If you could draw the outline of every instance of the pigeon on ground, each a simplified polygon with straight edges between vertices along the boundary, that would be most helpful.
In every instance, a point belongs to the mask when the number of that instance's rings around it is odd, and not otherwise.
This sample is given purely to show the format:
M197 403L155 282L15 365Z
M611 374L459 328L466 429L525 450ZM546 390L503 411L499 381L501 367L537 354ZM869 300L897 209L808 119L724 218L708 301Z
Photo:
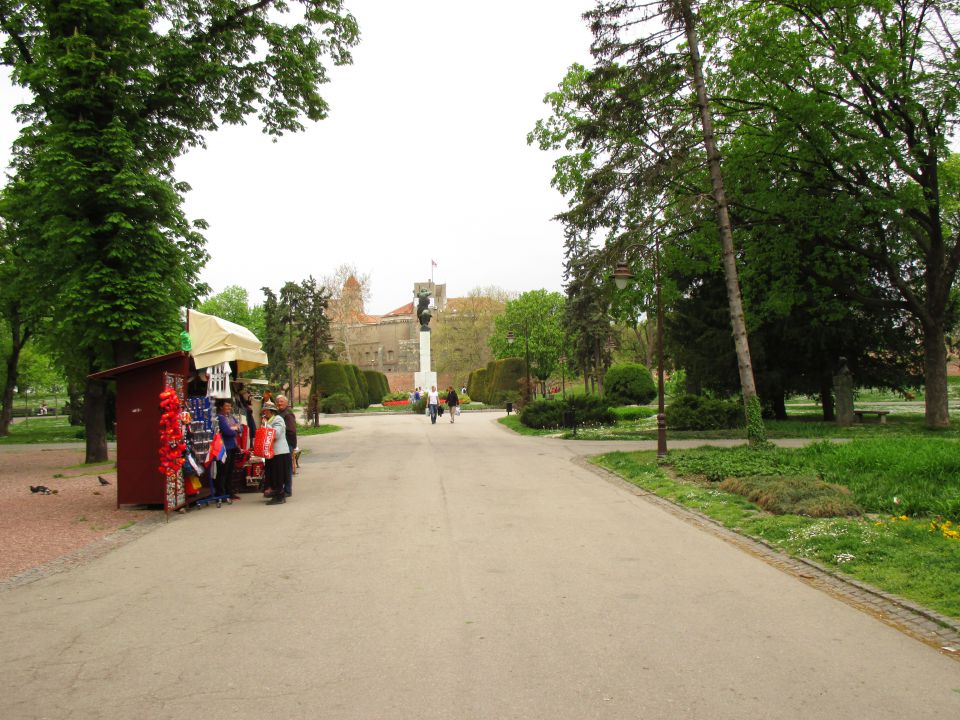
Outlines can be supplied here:
M48 495L53 493L48 487L41 485L37 486L29 486L32 493L36 493Z
M105 486L111 484L110 482L101 476L98 476L98 479L101 485Z

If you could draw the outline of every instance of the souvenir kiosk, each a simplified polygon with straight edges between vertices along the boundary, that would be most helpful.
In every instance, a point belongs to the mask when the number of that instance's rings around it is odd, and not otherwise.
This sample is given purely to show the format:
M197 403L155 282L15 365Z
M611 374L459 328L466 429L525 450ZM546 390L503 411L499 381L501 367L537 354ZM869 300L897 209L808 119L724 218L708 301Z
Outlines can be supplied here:
M233 391L244 381L240 374L268 363L259 340L248 329L217 317L188 310L188 349L114 368L90 375L91 380L116 380L117 505L162 505L168 514L210 494L206 480L195 494L189 495L182 469L188 433L191 439L190 451L197 466L203 471L216 430L214 406L217 399L232 399ZM242 454L237 459L235 472L255 481L262 469L250 455L244 434ZM189 426L182 423L184 410L190 413Z

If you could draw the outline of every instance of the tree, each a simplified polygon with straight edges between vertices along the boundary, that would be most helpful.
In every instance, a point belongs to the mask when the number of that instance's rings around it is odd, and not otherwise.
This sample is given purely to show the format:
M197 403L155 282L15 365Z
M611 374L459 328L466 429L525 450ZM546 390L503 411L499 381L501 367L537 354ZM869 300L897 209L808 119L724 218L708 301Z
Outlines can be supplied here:
M558 358L562 354L563 340L562 320L564 311L565 299L560 293L546 291L541 289L525 292L515 299L507 302L503 313L495 318L493 335L489 338L489 345L496 358L519 357L526 359L529 351L529 372L543 384L558 366ZM513 343L508 342L508 336L511 332L514 339Z
M468 375L474 369L485 366L493 358L488 341L494 331L494 319L503 312L506 303L510 297L506 291L495 287L477 288L471 290L465 298L448 301L448 309L435 315L431 335L431 346L436 368L439 373L452 375L465 383Z
M357 25L338 0L283 0L158 3L97 0L66 0L56 3L0 2L1 61L12 67L12 79L31 93L31 99L17 110L25 125L13 153L16 174L2 211L8 222L31 226L21 237L38 247L53 249L40 271L57 278L61 289L53 318L63 364L74 381L98 370L170 349L179 331L178 311L203 293L197 275L205 260L201 222L189 222L182 210L183 194L190 188L172 177L174 160L191 146L203 146L205 133L256 114L270 135L303 129L302 119L321 120L328 110L316 87L327 79L323 59L328 56L337 64L350 62L349 49L357 40ZM88 462L106 459L104 382L87 381L84 404ZM283 15L296 11L294 23Z
M353 264L342 264L332 273L323 277L321 281L329 293L328 308L331 335L335 346L334 350L335 356L348 363L353 363L352 350L357 334L357 328L364 313L365 303L369 301L371 289L370 274L361 274Z
M569 153L556 162L554 184L571 197L571 209L559 216L569 226L584 233L607 230L610 252L597 255L605 265L634 245L652 246L657 234L661 247L673 190L683 187L692 166L693 132L688 108L696 107L710 180L712 203L721 244L730 320L738 361L750 442L764 441L736 264L731 225L710 107L703 76L696 19L689 0L618 2L598 2L596 9L585 14L594 35L592 53L598 65L591 72L575 65L557 93L546 96L555 113L549 121L538 123L532 135L544 149L565 148ZM686 196L703 195L688 186Z
M956 197L958 186L947 142L956 129L960 87L960 50L955 32L960 15L957 3L911 0L890 3L826 3L792 1L705 3L709 43L722 42L729 53L712 74L737 134L751 150L750 163L784 180L776 189L793 199L816 198L816 205L808 204L807 226L828 227L840 216L851 231L825 237L834 253L862 258L869 267L870 286L845 287L826 272L819 273L822 282L862 304L895 313L908 312L923 335L926 423L931 428L948 426L945 334L953 315L953 290L960 261Z
M329 301L329 294L326 288L319 286L314 278L311 276L301 283L301 300L298 321L298 336L300 348L302 355L310 360L311 375L310 383L316 374L316 369L327 353L330 340L329 321L326 314Z
M230 285L220 292L209 296L200 303L197 309L201 312L213 315L242 326L253 331L255 309L250 304L248 290L236 285Z

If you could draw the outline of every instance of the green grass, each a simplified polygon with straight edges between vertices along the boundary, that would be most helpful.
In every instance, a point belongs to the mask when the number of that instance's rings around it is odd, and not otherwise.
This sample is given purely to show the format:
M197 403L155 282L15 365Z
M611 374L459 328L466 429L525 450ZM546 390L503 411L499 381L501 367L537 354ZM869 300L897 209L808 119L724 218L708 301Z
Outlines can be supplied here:
M78 443L83 441L83 427L69 425L68 418L63 416L32 419L27 422L20 422L10 425L8 436L0 437L0 445L16 444L60 443L71 442Z
M594 458L593 462L614 471L635 485L713 518L728 527L749 536L762 539L797 557L808 558L884 590L909 599L949 616L960 618L960 541L932 532L927 519L893 519L888 515L881 520L864 518L812 518L796 515L770 515L741 496L719 490L714 483L671 478L657 463L654 452L623 453L616 452Z
M312 426L297 425L297 433L298 437L326 434L338 431L342 429L340 426L329 424L320 424L315 427Z
M682 477L696 476L718 481L731 477L766 476L813 476L848 488L859 505L867 512L932 516L940 515L953 520L960 520L960 441L951 438L891 437L861 439L841 444L822 442L798 449L775 448L755 450L745 446L734 448L703 448L671 452L668 456L669 462Z

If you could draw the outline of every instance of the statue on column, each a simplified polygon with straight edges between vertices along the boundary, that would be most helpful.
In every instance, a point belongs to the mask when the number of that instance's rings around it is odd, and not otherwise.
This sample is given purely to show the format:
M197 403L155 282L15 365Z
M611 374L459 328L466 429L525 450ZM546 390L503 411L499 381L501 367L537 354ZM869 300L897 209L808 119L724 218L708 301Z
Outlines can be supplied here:
M428 308L429 304L430 292L427 288L421 288L416 295L418 300L417 309L417 317L420 324L420 332L430 332L429 323L432 316Z

